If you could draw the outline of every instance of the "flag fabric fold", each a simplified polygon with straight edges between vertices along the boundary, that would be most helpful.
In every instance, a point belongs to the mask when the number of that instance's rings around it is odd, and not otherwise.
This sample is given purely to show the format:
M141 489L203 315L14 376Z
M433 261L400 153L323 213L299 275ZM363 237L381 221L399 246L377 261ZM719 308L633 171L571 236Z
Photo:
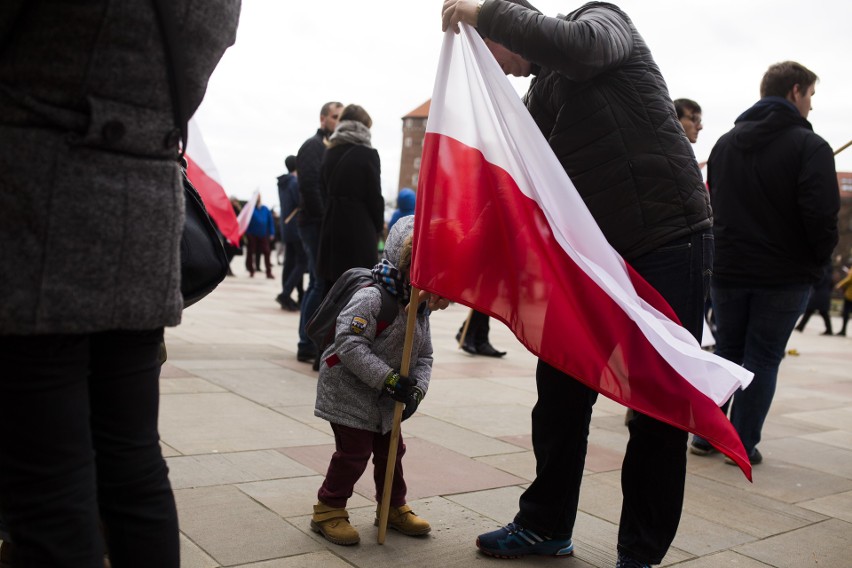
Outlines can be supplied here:
M412 282L416 287L468 305L503 321L532 353L604 395L663 422L700 435L737 463L750 480L751 468L740 438L718 406L751 381L751 372L706 351L678 322L670 306L611 247L508 80L475 31L463 24L461 35L446 32L424 140L416 206Z
M240 238L245 229L240 230L237 221L237 217L225 191L220 177L195 119L190 119L189 126L188 144L185 154L187 162L187 175L193 185L197 190L209 214L225 238L235 246L239 246Z

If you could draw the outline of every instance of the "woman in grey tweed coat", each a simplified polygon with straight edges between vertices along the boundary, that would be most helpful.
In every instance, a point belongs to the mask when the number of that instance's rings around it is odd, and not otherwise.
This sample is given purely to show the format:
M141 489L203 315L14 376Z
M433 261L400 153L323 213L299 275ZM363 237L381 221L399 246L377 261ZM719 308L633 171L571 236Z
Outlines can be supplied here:
M401 366L407 316L410 258L414 216L397 221L388 237L384 254L385 260L373 269L374 279L397 297L399 303L397 317L379 333L377 328L383 292L374 286L362 287L341 311L337 319L335 338L322 355L314 414L329 421L335 434L336 450L332 457L324 482L319 490L311 526L332 542L345 545L358 543L358 532L349 524L346 503L373 453L376 500L380 499L383 488L395 401L385 393ZM413 413L428 389L432 363L432 349L428 313L424 304L417 316L409 377L412 383L411 393L406 399L405 419ZM401 463L406 447L400 436L391 496L389 526L409 535L429 533L429 524L415 515L406 504L406 488Z
M179 246L184 209L175 124L162 39L151 0L90 0L83 2L49 2L45 0L3 0L0 4L0 308L0 506L14 545L14 566L103 567L102 522L113 565L168 568L179 566L177 514L157 433L159 357L164 327L179 324L181 311ZM227 47L234 43L240 0L169 0L166 4L181 38L188 114L200 105L209 77Z

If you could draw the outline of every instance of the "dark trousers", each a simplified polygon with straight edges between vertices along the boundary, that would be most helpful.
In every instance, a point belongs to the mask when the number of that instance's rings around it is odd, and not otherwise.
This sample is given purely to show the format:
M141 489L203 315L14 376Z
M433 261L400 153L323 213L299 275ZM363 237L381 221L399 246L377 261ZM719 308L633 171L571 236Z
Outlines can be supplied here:
M303 285L303 278L304 274L307 270L307 258L303 247L301 241L284 242L285 252L285 258L282 273L282 295L285 297L290 297L294 289L297 291L297 297L300 302L304 295Z
M807 324L810 318L815 312L819 313L823 320L825 328L824 334L832 335L832 325L828 309L812 310L805 311L800 322L796 327L799 331L803 331Z
M269 237L263 236L246 235L247 240L246 263L246 268L252 276L256 270L259 271L260 269L259 261L256 260L256 255L262 254L265 264L266 274L272 276L270 253L270 244Z
M390 433L383 434L331 423L335 438L336 449L331 459L325 479L318 492L318 500L333 508L345 508L347 501L351 496L355 485L365 471L371 454L373 455L374 477L376 492L375 498L380 503L384 485L390 439ZM397 507L405 505L407 489L404 479L401 461L406 449L401 434L398 443L396 461L391 491L390 506Z
M464 340L464 343L475 347L480 345L489 341L489 335L490 329L489 316L483 313L473 310ZM459 330L460 334L464 329L464 323Z
M317 348L308 336L305 327L324 297L324 283L316 273L316 264L319 242L319 233L320 227L318 222L299 226L299 233L307 259L307 266L309 274L309 285L302 302L299 327L299 333L298 352L315 352Z
M845 335L849 318L852 313L852 300L846 299L844 298L842 313L842 327L839 333Z
M15 547L15 567L103 568L103 549L99 524L102 520L113 566L173 568L180 566L177 513L164 459L161 454L157 426L159 399L160 348L163 338L163 329L147 331L116 331L82 335L8 336L0 338L0 488L0 507Z
M536 375L538 399L532 413L532 440L537 463L536 478L521 497L515 522L554 538L570 538L573 532L586 453L591 415L598 393L540 360ZM638 560L651 563L660 563L676 534L681 514L686 470L686 432L638 413L628 426L630 435L622 468L623 502L617 548ZM712 264L712 233L695 234L668 244L630 263L667 300L685 327L698 339L702 333L704 300Z

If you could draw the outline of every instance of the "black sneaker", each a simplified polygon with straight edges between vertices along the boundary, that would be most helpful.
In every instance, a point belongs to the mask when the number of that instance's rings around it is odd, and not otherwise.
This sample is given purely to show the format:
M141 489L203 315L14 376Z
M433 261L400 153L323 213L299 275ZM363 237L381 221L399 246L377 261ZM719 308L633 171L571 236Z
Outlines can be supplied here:
M762 463L762 455L757 448L754 448L750 454L748 455L751 465L756 465ZM730 465L737 465L730 457L726 457L724 461Z
M690 443L689 448L689 452L695 455L704 456L712 454L718 451L710 444L701 438L694 435L691 443Z
M619 551L616 566L616 568L651 568L651 565L637 560L620 552Z
M552 556L568 556L573 554L574 547L571 539L553 539L542 536L534 531L526 529L515 523L510 523L504 527L494 531L480 535L477 539L476 545L484 554L499 558L518 558L531 555Z
M316 351L303 351L299 350L301 351L297 351L297 360L300 362L304 362L306 363L311 362L317 359L317 355Z

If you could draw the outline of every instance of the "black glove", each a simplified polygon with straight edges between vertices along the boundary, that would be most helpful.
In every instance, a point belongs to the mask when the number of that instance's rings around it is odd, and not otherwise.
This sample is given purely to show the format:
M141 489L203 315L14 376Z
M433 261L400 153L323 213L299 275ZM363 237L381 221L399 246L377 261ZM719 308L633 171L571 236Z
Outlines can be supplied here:
M413 387L411 393L405 402L406 405L402 415L402 421L404 421L411 417L416 411L424 395L422 391L417 387Z
M411 394L416 382L409 377L403 377L396 371L392 371L386 376L384 383L384 392L390 396L395 401L405 403Z

